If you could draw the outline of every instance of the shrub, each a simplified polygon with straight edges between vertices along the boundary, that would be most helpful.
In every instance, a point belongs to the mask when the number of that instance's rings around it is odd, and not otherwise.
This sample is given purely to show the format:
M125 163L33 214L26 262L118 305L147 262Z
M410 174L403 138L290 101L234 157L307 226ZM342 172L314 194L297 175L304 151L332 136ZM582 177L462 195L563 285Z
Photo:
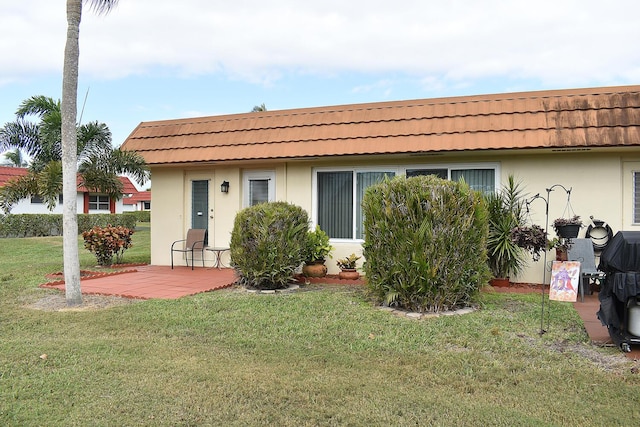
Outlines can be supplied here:
M235 219L231 239L230 248L232 264L242 285L259 289L277 289L287 287L296 270L304 260L308 226L308 214L300 207L283 202L271 202L260 204L244 209L238 213Z
M319 263L324 263L325 259L330 254L333 249L332 244L331 246L329 237L317 224L315 230L308 231L307 236L307 241L305 249L305 255L304 260L306 264Z
M114 226L100 227L96 226L89 230L82 233L84 240L84 247L96 255L98 264L102 266L107 266L112 265L114 256L117 264L121 262L124 251L132 246L131 237L135 230L120 226L112 227Z
M136 223L136 216L126 214L78 214L78 229L80 233L91 229L96 226L101 227L119 226L131 229L135 229Z
M122 214L126 215L130 215L135 217L137 222L150 222L150 211L129 211Z
M365 242L363 246L366 260L364 266L369 290L376 301L420 312L445 310L468 305L481 286L487 282L489 275L486 259L486 242L488 230L486 207L480 194L472 190L463 182L446 181L433 176L421 176L412 178L398 177L370 187L367 191L363 200Z

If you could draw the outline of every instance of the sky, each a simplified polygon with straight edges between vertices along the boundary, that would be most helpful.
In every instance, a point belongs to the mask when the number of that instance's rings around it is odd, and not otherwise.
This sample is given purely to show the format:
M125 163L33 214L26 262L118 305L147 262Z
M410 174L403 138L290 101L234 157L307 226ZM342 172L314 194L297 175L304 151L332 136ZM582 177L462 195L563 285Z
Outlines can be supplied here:
M201 0L120 0L111 13L98 15L85 4L80 31L80 60L78 96L79 120L104 122L112 130L114 146L120 146L140 122L168 119L249 112L254 106L263 104L271 110L411 99L555 89L640 84L640 3L636 0L540 0L536 1L504 0L334 0L312 1L290 0L243 0L223 1ZM15 112L22 100L42 94L58 100L61 96L63 55L66 36L66 0L0 0L0 126L15 119Z

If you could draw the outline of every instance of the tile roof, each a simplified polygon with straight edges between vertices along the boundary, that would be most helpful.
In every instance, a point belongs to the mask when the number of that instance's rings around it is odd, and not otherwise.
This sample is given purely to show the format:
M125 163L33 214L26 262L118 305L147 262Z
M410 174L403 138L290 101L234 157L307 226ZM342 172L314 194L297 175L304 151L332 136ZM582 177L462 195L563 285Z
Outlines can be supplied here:
M149 191L140 191L142 192L131 193L127 193L133 195L130 197L124 197L123 200L123 204L128 205L133 205L138 203L139 202L147 201L151 201L151 192Z
M640 86L614 87L545 91L386 102L261 112L140 123L123 144L124 149L138 151L150 165L188 163L374 154L400 154L502 149L640 146Z
M28 171L26 168L4 166L0 166L0 188L7 182L11 179L17 177L26 175Z
M22 176L27 175L29 169L18 167L12 167L0 166L0 187L2 186L11 179ZM138 193L138 190L128 177L120 176L119 178L123 185L123 193L127 194L132 193ZM81 185L81 181L79 175L77 179L78 188L78 192L90 192L87 188Z

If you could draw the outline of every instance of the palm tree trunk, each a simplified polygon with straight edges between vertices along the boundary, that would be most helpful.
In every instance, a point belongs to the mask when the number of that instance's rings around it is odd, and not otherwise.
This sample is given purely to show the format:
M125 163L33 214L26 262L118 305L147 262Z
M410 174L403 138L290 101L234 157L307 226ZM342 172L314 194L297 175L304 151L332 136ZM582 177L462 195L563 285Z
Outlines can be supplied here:
M62 99L61 105L62 127L61 143L62 148L63 188L63 247L65 288L67 306L78 305L82 303L78 241L77 204L77 185L76 181L77 169L77 134L76 129L79 50L79 31L82 9L82 0L67 0L67 36L64 55Z

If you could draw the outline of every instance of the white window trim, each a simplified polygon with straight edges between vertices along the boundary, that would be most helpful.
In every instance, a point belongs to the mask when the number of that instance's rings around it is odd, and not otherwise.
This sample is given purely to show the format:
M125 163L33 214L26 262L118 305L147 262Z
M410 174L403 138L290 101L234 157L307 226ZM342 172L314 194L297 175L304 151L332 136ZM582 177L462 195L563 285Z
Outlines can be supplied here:
M406 169L448 169L448 179L451 179L451 170L466 169L493 169L495 174L495 186L497 191L501 186L501 172L500 163L494 162L483 162L481 163L437 163L397 165L356 166L326 167L318 167L312 169L312 225L313 229L318 223L318 207L317 184L317 176L318 172L341 172L350 171L355 173L362 172L395 172L396 175L406 175ZM331 242L340 243L350 243L354 242L361 243L365 241L362 239L344 239L330 238ZM357 183L354 178L353 187L353 194L356 195L356 187ZM356 204L354 203L352 207L353 211L353 217L356 218ZM354 221L352 235L356 235L356 226Z
M275 201L275 186L276 174L274 170L265 170L261 171L243 171L243 208L249 207L249 184L251 180L268 180L268 201L271 202Z
M639 225L640 223L636 221L636 202L640 194L636 194L636 180L640 178L640 170L632 170L631 186L632 190L632 207L631 205L632 210L631 214L632 222L631 220L632 225Z

